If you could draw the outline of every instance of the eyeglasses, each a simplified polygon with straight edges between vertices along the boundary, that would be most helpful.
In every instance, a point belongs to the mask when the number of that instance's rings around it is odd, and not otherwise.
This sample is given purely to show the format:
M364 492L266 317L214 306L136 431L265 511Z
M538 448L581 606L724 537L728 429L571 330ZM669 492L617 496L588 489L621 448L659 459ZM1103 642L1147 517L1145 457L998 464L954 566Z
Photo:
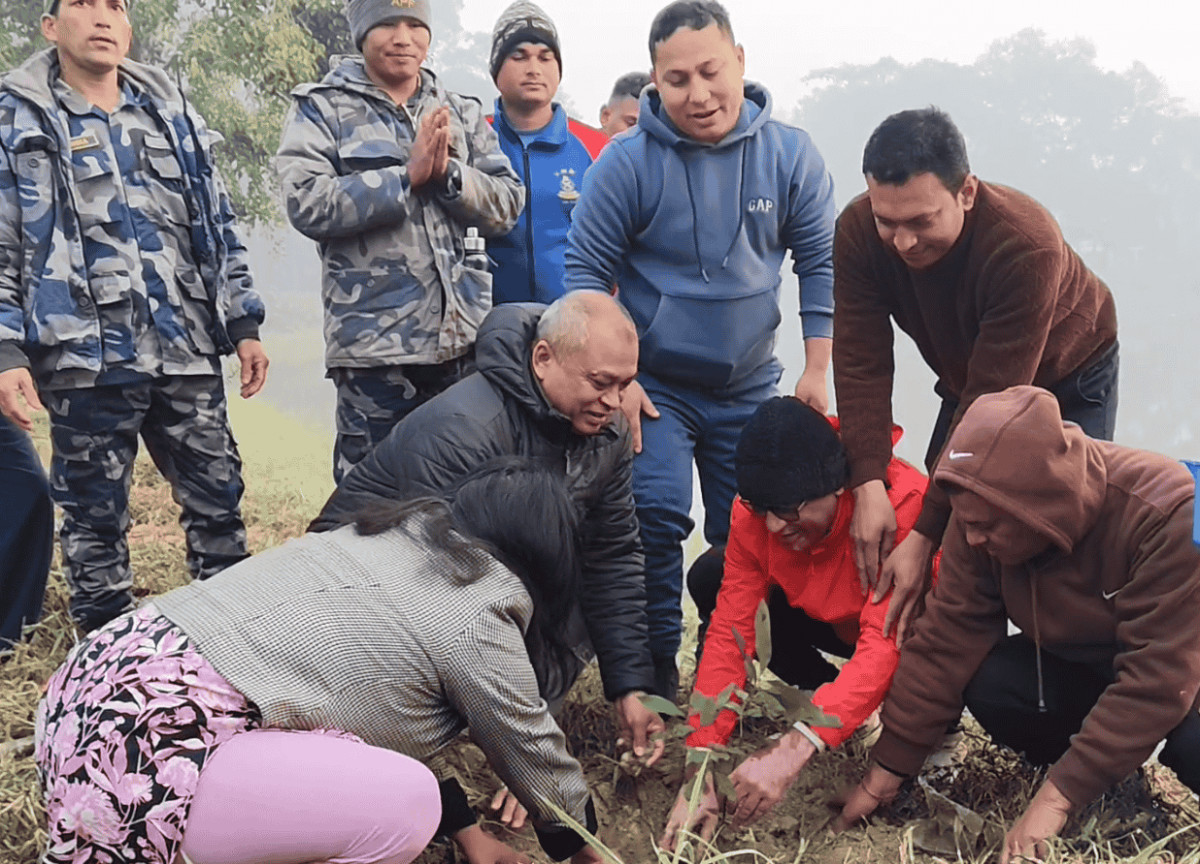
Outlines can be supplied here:
M810 502L802 501L792 506L783 508L773 507L762 507L750 504L750 508L755 515L765 518L769 514L783 521L790 521L798 518L799 512Z

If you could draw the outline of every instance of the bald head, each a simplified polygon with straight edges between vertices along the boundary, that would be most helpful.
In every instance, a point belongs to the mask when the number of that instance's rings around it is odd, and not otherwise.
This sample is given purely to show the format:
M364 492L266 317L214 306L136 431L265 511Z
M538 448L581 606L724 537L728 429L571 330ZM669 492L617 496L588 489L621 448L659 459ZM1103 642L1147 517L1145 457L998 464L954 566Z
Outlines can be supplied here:
M540 318L532 350L531 367L552 407L569 420L578 434L596 434L606 426L619 406L620 394L637 373L638 337L632 321L624 307L608 294L596 291L575 291L567 294L549 306Z
M605 338L613 337L626 344L632 342L636 364L637 333L632 320L624 306L607 293L593 290L582 290L567 293L547 307L539 321L536 334L537 340L545 340L553 348L564 353L572 353L585 347L591 334L595 333Z

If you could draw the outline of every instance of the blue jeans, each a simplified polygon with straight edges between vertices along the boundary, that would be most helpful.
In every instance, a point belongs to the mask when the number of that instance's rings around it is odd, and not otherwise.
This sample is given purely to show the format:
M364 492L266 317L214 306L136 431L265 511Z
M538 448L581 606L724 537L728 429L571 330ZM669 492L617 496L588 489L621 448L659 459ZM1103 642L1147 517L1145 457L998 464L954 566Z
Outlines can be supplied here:
M702 390L669 384L642 372L637 379L662 415L659 419L642 418L643 451L633 459L633 488L645 557L645 573L650 644L656 667L673 663L680 646L682 623L683 542L691 531L692 467L694 461L698 470L705 513L704 536L710 545L724 544L728 535L731 506L736 493L734 453L743 426L759 406L777 392L774 381L734 395L717 398Z
M40 616L52 552L54 515L47 478L28 434L0 415L0 517L0 652L4 652L20 639L23 627L36 623Z

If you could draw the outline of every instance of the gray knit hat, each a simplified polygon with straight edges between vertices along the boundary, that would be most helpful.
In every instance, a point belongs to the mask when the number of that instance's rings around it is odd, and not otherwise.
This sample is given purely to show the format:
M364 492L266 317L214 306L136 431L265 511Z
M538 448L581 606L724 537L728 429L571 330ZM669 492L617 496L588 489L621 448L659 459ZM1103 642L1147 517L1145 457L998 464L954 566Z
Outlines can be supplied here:
M373 27L405 18L413 20L431 32L431 20L428 0L345 0L345 13L355 45L360 49L367 34Z
M490 62L491 78L495 81L506 57L519 45L526 42L545 45L552 49L558 64L560 76L562 71L562 60L557 31L553 22L539 6L527 0L517 0L501 13L493 29Z

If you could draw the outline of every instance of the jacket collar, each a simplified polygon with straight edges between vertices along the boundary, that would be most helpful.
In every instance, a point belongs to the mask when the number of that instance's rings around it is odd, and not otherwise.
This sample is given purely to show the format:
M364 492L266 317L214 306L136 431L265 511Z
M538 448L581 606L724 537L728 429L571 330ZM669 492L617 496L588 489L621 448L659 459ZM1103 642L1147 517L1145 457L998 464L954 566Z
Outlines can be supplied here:
M568 142L570 134L567 115L564 108L555 102L551 121L544 127L536 132L529 146L559 147ZM494 124L498 133L514 142L521 142L521 133L511 126L503 109L501 100L498 96L494 102Z

